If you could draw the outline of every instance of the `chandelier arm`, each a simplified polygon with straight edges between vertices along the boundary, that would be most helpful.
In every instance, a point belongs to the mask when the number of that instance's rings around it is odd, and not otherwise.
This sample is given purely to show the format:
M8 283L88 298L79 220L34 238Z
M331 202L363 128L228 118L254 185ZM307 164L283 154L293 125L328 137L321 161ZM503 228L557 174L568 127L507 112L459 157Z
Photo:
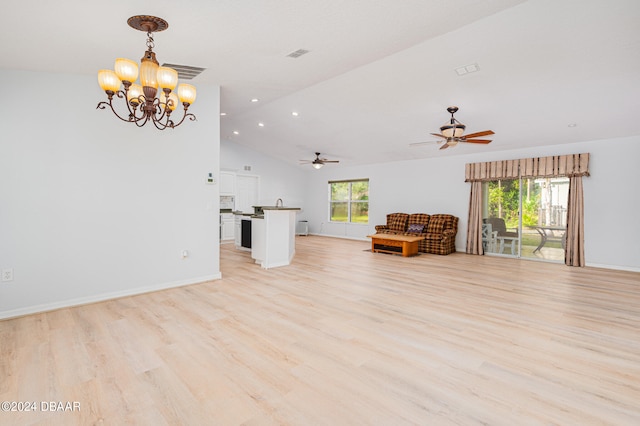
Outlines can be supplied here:
M182 118L178 123L171 127L176 127L183 123L187 117L188 117L190 121L196 121L196 117L195 115L191 113L187 113L187 110L189 105L187 104L184 109L184 113Z
M136 118L137 106L142 104L142 100L143 96L141 94L137 99L139 103L132 108L132 104L128 98L128 91L131 85L131 82L123 82L124 86L124 91L118 91L118 97L123 98L127 107L129 114L129 121L133 121L136 122L143 118L143 114ZM143 109L141 107L139 112L143 113Z
M155 127L160 130L164 130L168 127L172 127L167 124L172 122L170 121L169 120L166 124L161 122L154 119L155 120L152 120Z
M156 112L155 110L153 119L155 123L155 121L162 122L165 118L165 116L168 120L170 112L168 113L167 114L168 108L165 103L163 103L158 100L157 104L155 105L156 107ZM162 109L161 105L165 105L164 109L163 107Z
M135 123L137 127L142 127L149 121L149 117L147 114L143 114L145 115L139 117L135 117L131 120L129 121Z
M137 123L143 120L145 120L146 116L145 112L142 108L138 109L137 107L134 107L133 110L129 109L130 113L129 117L129 121ZM137 116L136 113L140 113Z
M127 122L131 122L131 116L128 117L130 118L124 118L119 115L114 108L112 103L112 99L109 99L109 101L103 101L99 103L96 109L106 109L106 106L109 106L113 113L121 120Z

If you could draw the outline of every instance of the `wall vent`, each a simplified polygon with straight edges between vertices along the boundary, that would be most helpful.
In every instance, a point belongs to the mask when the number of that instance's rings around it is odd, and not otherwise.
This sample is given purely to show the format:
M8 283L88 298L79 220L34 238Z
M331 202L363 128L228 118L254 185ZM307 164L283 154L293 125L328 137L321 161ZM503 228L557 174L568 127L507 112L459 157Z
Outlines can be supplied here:
M168 63L165 63L161 65L175 69L178 73L178 78L182 80L190 80L194 78L200 74L207 69L198 67L183 65L172 64Z
M309 53L309 50L303 49L299 49L297 50L292 52L285 56L293 58L298 58L303 55Z

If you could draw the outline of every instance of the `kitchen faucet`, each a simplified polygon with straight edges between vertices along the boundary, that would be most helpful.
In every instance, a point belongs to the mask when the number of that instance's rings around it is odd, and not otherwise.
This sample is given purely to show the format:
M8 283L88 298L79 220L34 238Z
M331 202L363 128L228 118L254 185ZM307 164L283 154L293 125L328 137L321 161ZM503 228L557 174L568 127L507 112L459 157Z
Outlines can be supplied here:
M283 200L280 198L278 198L276 202L275 208L276 207L283 207Z

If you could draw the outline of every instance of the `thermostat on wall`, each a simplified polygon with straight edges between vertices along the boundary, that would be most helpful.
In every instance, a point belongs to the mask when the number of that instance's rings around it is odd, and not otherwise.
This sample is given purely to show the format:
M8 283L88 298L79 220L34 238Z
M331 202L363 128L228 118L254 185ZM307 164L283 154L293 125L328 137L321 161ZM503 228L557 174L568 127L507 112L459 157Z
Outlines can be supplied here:
M208 173L207 179L206 182L208 184L215 184L215 178L213 177L213 173Z

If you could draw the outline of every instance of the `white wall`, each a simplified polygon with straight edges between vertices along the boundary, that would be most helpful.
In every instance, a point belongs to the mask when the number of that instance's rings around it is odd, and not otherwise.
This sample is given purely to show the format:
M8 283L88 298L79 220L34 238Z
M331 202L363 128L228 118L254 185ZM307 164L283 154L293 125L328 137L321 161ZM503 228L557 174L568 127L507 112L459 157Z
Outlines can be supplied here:
M590 166L591 176L584 178L585 216L585 254L587 265L600 266L640 271L640 222L637 218L637 213L640 209L640 195L635 164L640 156L640 136L633 137L481 154L454 156L352 167L325 167L310 176L306 205L310 215L308 219L311 233L344 237L365 239L366 235L375 232L374 225L386 223L386 214L396 212L450 213L460 218L456 243L457 251L465 251L470 184L464 182L464 167L465 163L589 152L591 156ZM332 179L370 178L370 225L328 224L327 182Z
M305 207L308 174L302 166L294 166L272 157L267 156L233 142L222 140L220 146L220 169L234 171L239 174L255 175L260 177L260 197L259 204L266 205L275 205L277 198L282 198L285 206L298 207L302 209L298 215L297 220L305 219L307 214ZM244 166L251 166L251 171L245 171Z
M150 123L142 128L119 121L110 110L96 110L97 102L107 99L94 77L11 71L0 71L5 82L4 99L0 104L2 131L0 146L0 268L13 268L15 280L0 283L0 318L8 317L96 300L207 280L219 277L218 212L219 201L218 186L204 185L207 173L219 170L219 87L198 87L198 97L191 110L199 119L172 130L158 131ZM188 249L191 256L182 260L180 252Z

